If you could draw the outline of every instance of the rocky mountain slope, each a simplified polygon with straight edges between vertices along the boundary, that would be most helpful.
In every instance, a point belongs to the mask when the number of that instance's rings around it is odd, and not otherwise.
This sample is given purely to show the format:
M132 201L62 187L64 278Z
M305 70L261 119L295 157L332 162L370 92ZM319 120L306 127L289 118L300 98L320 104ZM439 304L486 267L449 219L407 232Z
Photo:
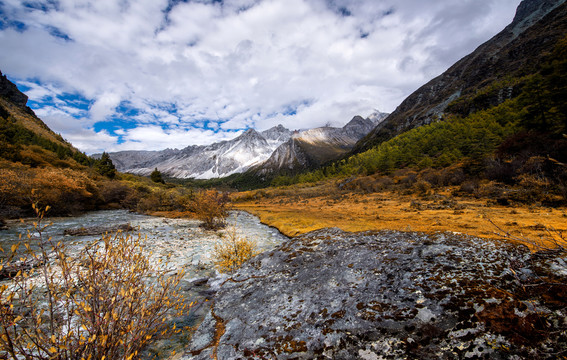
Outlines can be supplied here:
M261 176L292 173L319 166L329 161L336 160L351 150L357 142L388 116L388 114L376 111L366 119L356 115L351 121L341 128L325 127L310 129L293 134L289 140L277 148L268 160L257 166L252 171Z
M211 310L195 334L182 359L237 359L242 358L293 359L555 359L557 354L565 353L567 344L564 313L567 269L563 250L531 253L526 247L453 234L428 234L390 231L359 233L349 233L336 229L322 229L287 241L274 250L258 255L230 277L209 280L210 288L216 292Z
M367 119L357 116L342 128L325 127L306 130L293 133L281 125L260 132L250 129L235 139L204 146L189 146L181 150L171 149L160 151L125 151L108 153L119 171L143 175L148 175L156 168L165 175L177 178L187 178L206 179L223 177L244 172L251 168L262 175L269 174L284 169L291 170L312 167L337 158L349 151L351 147L388 115L377 111Z
M143 175L148 175L156 168L164 174L175 178L187 178L206 179L226 176L244 171L268 158L276 148L291 136L291 131L279 125L260 133L251 128L233 140L220 142L205 146L189 146L181 150L173 149L168 149L161 151L126 151L110 153L109 155L119 171Z
M42 164L50 163L57 166L57 162L76 155L74 160L83 160L87 158L60 136L52 131L41 119L36 116L32 109L27 106L28 97L18 89L16 85L0 72L0 158L36 166ZM65 164L66 167L73 164Z
M555 43L567 33L567 6L564 0L525 0L519 5L513 22L497 35L477 48L474 52L460 60L441 75L424 85L405 99L391 115L358 143L354 148L353 153L364 151L409 129L430 123L444 114L449 104L497 81L502 81L511 77L518 77L535 72L542 60ZM493 106L517 94L517 89L511 86L499 88L486 102ZM465 114L479 109L470 108L462 110Z

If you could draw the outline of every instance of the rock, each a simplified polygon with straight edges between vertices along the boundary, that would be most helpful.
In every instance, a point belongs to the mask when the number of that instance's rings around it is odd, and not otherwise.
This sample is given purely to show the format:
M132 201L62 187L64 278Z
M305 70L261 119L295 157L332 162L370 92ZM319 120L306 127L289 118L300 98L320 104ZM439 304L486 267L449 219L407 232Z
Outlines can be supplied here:
M289 240L274 250L258 255L219 286L210 314L197 331L184 359L200 359L212 355L219 359L258 358L297 359L397 359L510 358L511 354L523 358L532 358L535 353L541 358L553 358L544 354L566 351L565 316L562 312L566 305L567 283L563 275L553 273L549 264L556 266L564 261L565 252L558 252L544 256L532 255L526 247L452 234L427 234L393 231L356 233L347 233L337 229L323 229ZM513 269L533 275L531 283L520 283Z
M64 235L79 236L91 236L102 235L106 233L114 233L118 231L129 232L135 230L130 224L118 224L120 225L106 226L102 226L84 227L69 229L64 230Z
M204 277L203 278L199 278L193 279L190 281L190 285L193 286L201 286L206 285L209 279L210 278Z

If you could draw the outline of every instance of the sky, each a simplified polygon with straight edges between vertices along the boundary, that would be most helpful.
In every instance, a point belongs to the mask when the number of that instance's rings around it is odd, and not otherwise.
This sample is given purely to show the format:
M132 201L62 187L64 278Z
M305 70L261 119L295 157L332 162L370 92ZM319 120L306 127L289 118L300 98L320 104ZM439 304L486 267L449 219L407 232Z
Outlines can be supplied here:
M0 0L0 70L29 97L28 104L48 126L87 154L105 151L134 150L157 150L207 144L233 138L251 127L261 131L280 124L292 130L328 125L342 126L355 115L368 116L374 111L391 112L411 93L503 29L512 20L520 0L87 0Z

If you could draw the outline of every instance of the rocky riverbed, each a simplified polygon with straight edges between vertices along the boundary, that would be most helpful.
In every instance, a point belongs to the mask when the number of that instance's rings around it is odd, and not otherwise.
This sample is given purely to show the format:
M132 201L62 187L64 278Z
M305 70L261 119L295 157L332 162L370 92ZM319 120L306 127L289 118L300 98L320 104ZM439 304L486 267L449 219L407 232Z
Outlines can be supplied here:
M128 231L135 236L141 236L141 243L152 264L172 270L184 269L184 276L181 283L181 289L185 297L196 304L185 318L175 320L178 327L197 326L209 310L208 301L212 294L207 283L208 279L218 276L210 260L215 245L226 240L229 232L233 232L238 236L245 237L255 243L259 251L271 250L287 238L274 229L262 224L257 218L247 213L237 211L230 214L227 228L217 231L207 231L200 227L200 221L192 219L172 219L143 215L121 210L114 211L97 211L70 218L51 218L43 220L42 225L51 224L42 230L43 239L50 238L55 242L63 241L72 253L80 252L84 245L99 238L105 232L113 233L117 230ZM5 230L0 231L0 246L7 250L19 241L19 234L32 233L32 248L38 233L33 224L37 219L30 219L24 222L16 221L9 221ZM183 333L157 343L145 354L147 358L165 358L172 350L179 351L187 344L190 334ZM17 271L6 268L6 274Z
M526 247L448 233L426 235L421 233L389 231L360 233L349 233L336 229L324 229L288 240L275 249L259 255L230 277L223 277L208 281L211 288L216 291L211 308L180 359L366 359L559 359L567 352L567 265L565 251L546 251L531 253Z

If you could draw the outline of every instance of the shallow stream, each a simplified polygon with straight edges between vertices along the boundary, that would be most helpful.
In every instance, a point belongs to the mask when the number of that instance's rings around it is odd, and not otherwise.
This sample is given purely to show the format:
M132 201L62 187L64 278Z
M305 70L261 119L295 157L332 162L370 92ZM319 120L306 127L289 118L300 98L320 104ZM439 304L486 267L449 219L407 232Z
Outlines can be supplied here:
M132 233L141 235L143 247L154 264L158 264L159 260L167 260L167 268L176 269L183 268L185 273L181 286L184 295L192 301L198 301L188 317L177 320L177 327L186 326L194 327L200 323L207 309L206 299L209 295L206 279L218 276L211 262L211 255L215 245L225 240L231 232L255 242L258 251L265 251L274 248L287 238L276 230L261 223L258 218L245 212L235 211L229 215L227 228L217 231L208 231L201 228L199 221L191 219L173 219L143 215L129 212L125 210L91 212L73 218L50 218L43 221L42 225L51 224L43 231L42 236L51 237L54 242L63 241L70 247L71 252L78 252L87 242L100 238L100 235L92 236L73 236L63 234L66 229L101 227L109 227L128 224L135 229ZM34 233L33 219L23 222L17 221L8 222L8 229L0 231L0 245L6 250L19 241L19 233L24 238L28 231ZM151 352L161 359L172 350L179 351L188 340L185 334L157 344Z

